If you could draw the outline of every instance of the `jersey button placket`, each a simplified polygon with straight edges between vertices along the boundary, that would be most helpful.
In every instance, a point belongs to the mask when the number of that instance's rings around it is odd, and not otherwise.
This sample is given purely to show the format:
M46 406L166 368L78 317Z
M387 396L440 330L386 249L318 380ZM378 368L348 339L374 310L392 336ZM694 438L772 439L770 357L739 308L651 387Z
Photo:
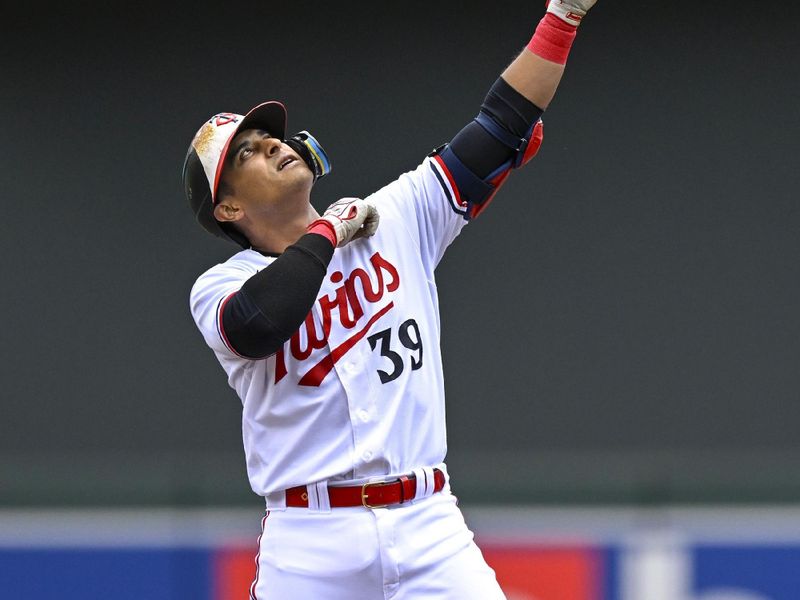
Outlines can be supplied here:
M348 401L351 425L355 449L355 472L360 471L357 465L370 462L374 456L374 452L365 446L364 441L368 438L370 423L372 419L369 408L371 400L371 391L364 387L364 371L362 366L369 357L364 355L364 349L358 346L351 350L350 355L345 357L338 367L339 376L345 391Z
M353 433L353 441L355 445L355 472L358 473L358 463L369 462L372 458L372 452L364 447L363 440L367 438L364 425L369 419L369 414L361 405L364 401L364 391L359 389L360 370L358 364L360 357L358 348L353 348L350 356L339 364L339 377L345 390L350 408L350 423Z

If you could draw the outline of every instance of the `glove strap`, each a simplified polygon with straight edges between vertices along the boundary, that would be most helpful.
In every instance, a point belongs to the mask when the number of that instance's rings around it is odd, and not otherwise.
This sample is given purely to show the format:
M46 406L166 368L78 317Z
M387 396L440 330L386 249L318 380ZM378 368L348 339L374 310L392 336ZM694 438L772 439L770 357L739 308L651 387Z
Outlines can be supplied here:
M332 224L328 221L324 219L318 219L310 224L307 229L307 233L311 233L323 236L328 239L335 248L338 242L335 230Z

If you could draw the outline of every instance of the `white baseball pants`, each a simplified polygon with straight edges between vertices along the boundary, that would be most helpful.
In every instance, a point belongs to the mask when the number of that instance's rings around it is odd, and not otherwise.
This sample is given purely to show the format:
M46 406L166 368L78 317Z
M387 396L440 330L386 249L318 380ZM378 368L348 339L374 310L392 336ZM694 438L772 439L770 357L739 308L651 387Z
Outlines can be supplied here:
M264 520L257 563L257 576L251 588L252 600L431 600L506 600L492 569L486 564L456 504L456 499L447 488L442 492L406 504L377 509L355 508L334 508L324 513L302 508L268 511Z

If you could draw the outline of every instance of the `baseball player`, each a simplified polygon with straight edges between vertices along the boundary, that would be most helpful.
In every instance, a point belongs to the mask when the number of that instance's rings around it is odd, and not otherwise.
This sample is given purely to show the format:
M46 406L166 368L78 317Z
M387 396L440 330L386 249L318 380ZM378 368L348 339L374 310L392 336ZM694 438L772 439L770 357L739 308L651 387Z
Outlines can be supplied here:
M309 202L313 183L332 169L329 157L309 132L286 136L286 109L275 100L258 105L246 114L219 113L203 124L190 144L183 171L185 192L199 222L207 231L241 245L241 251L202 274L191 289L191 314L242 401L243 440L251 488L266 500L251 600L292 598L338 600L418 599L489 600L505 597L476 546L451 493L446 465L445 408L435 267L465 224L485 210L510 173L533 158L542 140L541 116L557 89L578 25L596 0L551 1L529 44L492 85L476 118L414 169L364 199L346 198L333 203L320 217Z

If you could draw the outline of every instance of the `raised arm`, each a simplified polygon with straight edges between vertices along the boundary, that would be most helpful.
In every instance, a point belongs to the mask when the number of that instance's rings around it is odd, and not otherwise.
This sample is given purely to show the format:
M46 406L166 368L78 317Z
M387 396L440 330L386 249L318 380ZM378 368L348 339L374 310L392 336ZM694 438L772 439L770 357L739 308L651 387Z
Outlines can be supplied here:
M548 3L547 14L540 22L529 44L500 76L517 91L534 104L544 110L550 103L562 77L570 48L576 36L578 26L589 9L595 4L596 0L554 0Z
M446 173L458 196L467 218L474 218L486 208L513 169L526 164L536 153L543 137L541 116L552 100L563 74L568 55L581 20L597 0L552 0L547 7L547 13L540 21L530 42L505 70L489 91L476 118L459 132L449 144L437 150L435 159Z

